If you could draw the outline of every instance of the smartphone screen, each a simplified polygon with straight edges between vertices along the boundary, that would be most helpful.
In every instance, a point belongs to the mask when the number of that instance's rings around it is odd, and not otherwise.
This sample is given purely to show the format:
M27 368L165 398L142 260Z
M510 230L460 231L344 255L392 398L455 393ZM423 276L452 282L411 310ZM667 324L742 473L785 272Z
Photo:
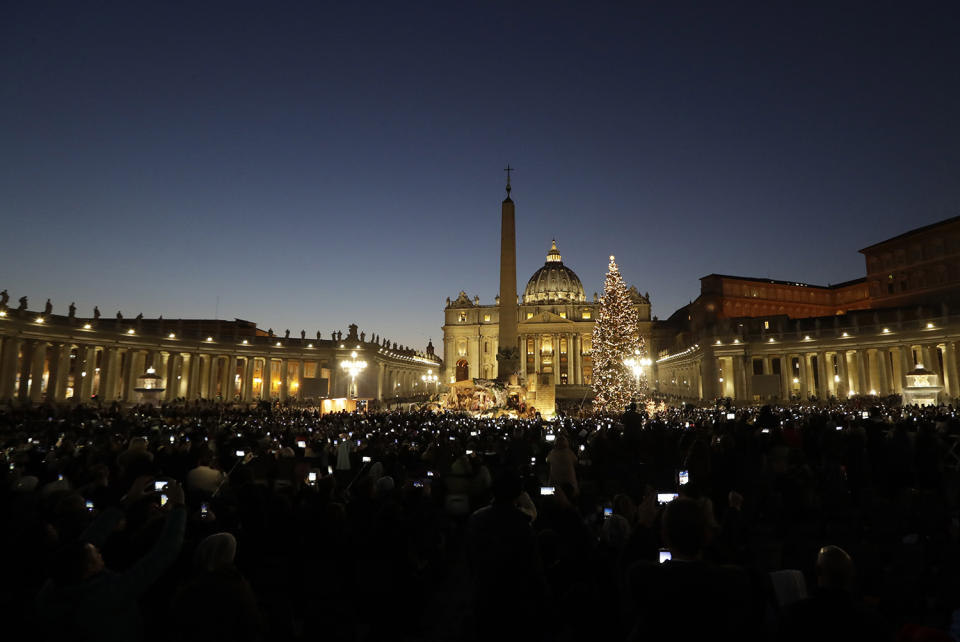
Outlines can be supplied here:
M362 462L365 463L370 463L371 461L371 457L367 456L363 456L365 457L362 457Z
M317 478L317 473L315 472L309 472L308 475L308 481L312 483L312 482L316 482Z
M245 451L243 450L236 450L235 452L235 456L238 457L244 457L245 455Z
M686 485L689 481L689 474L688 470L680 470L678 474L678 481L679 485Z
M657 493L657 500L659 504L664 504L668 503L672 501L678 497L678 493Z
M728 421L729 420L734 420L735 418L735 413L727 413L726 417Z
M203 502L202 504L201 502L201 516L207 516L209 510L209 506L207 502Z
M165 506L168 502L168 496L165 494L161 494L160 497L160 505L161 507Z
M555 494L555 487L551 486L541 486L540 489L540 496L551 496Z
M94 504L92 501L88 500L85 502L85 506L88 511L93 511L94 509Z
M671 560L672 556L670 551L666 549L659 549L659 562L662 563Z
M609 517L613 515L613 509L606 506L603 510L604 517Z
M165 481L155 481L154 484L154 490L157 491L161 491L167 488L169 482Z
M547 434L545 438L546 441L551 442L555 441L556 437L554 434Z
M297 443L298 448L305 449L306 447L306 442L303 440L298 440Z

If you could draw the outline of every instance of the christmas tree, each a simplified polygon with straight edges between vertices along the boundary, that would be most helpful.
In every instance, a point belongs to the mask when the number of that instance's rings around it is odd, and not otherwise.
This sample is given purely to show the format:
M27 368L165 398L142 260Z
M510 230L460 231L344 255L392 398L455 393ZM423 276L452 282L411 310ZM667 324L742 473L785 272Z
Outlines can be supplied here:
M640 357L642 344L638 328L638 314L615 261L611 255L604 286L604 294L601 300L592 335L593 384L595 395L594 406L598 411L621 412L638 394L636 378L625 360Z

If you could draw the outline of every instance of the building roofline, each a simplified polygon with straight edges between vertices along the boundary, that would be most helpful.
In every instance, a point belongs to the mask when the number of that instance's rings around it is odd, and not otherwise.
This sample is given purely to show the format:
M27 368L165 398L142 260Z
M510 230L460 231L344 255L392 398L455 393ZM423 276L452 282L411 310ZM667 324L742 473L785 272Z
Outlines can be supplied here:
M750 277L713 273L699 278L702 281L707 278L716 277L730 279L763 283L816 288L828 290L849 286L860 282L864 282L866 278L862 277L835 284L825 285L819 285L796 281L788 281L759 277Z
M960 216L955 216L934 223L910 230L901 234L876 243L859 250L860 253L864 253L869 250L873 249L891 242L904 239L930 230L937 227L951 223L960 222Z

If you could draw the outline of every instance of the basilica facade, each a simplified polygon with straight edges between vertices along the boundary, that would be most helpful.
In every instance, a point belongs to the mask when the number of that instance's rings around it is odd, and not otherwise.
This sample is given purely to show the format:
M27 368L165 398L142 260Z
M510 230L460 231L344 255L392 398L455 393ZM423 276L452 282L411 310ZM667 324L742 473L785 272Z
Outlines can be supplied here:
M517 302L517 331L521 379L532 383L546 374L556 388L556 398L583 398L592 382L591 337L599 303L595 293L588 300L580 279L572 269L564 264L555 240L547 253L545 264L530 277ZM450 383L473 378L494 379L499 377L497 355L500 348L500 296L491 303L481 303L477 295L472 299L462 290L454 300L448 298L444 312L443 341L444 383ZM630 292L637 309L640 332L649 346L651 329L650 303L648 296L631 287Z

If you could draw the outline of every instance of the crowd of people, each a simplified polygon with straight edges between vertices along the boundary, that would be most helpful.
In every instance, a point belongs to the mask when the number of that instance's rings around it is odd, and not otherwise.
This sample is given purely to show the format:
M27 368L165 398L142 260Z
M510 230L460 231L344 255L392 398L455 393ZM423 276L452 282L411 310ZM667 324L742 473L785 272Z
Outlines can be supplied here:
M894 403L749 408L670 406L651 416L633 407L615 416L558 417L551 421L405 411L326 414L302 407L241 408L199 402L160 407L24 406L0 408L5 565L1 601L7 626L50 640L368 640L595 639L628 640L698 639L785 640L950 640L960 632L952 620L960 604L960 423L952 407L902 408Z

